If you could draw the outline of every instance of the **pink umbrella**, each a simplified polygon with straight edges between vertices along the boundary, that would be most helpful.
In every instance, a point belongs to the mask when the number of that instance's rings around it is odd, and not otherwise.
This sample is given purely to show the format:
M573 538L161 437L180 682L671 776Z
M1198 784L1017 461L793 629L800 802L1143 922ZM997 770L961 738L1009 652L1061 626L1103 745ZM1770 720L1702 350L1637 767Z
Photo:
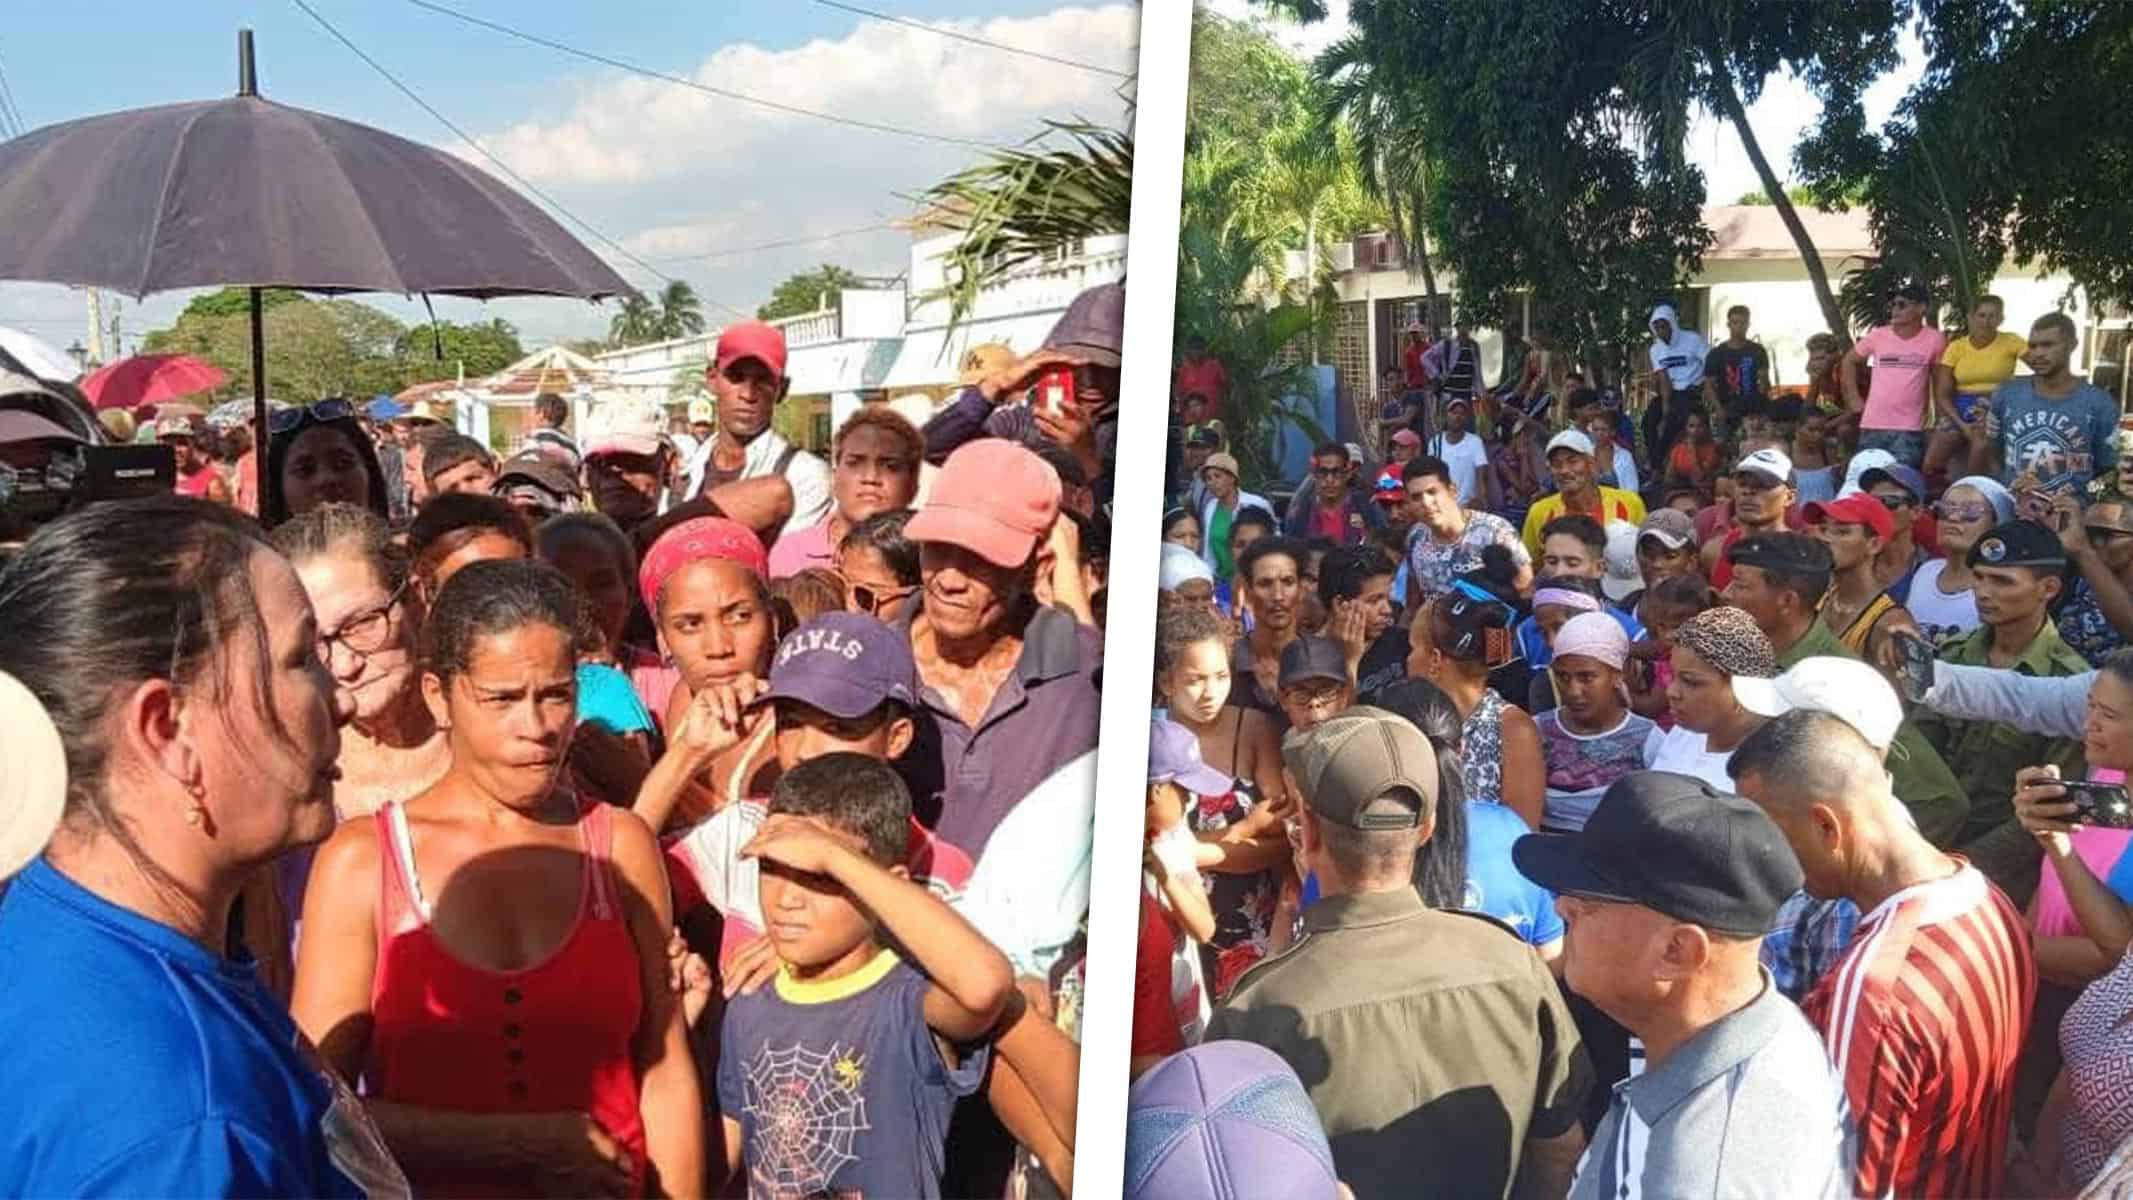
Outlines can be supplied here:
M154 404L210 390L228 382L227 372L197 357L179 354L150 354L131 357L102 367L81 380L79 385L96 409L132 409L143 404Z

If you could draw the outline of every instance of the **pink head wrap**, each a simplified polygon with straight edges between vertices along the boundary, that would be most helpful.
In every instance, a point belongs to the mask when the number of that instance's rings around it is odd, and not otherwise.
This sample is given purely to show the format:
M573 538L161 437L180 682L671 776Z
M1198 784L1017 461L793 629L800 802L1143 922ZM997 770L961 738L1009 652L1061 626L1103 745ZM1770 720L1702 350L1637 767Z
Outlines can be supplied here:
M729 518L708 516L689 519L664 532L646 553L640 566L638 583L647 608L656 616L661 589L668 578L683 565L707 558L734 562L749 568L759 577L767 575L767 553L753 531Z
M1592 659L1619 671L1625 665L1629 650L1628 638L1621 626L1611 615L1595 612L1580 614L1569 619L1557 632L1554 639L1553 658L1557 660L1573 655Z
M1598 599L1587 593L1570 588L1543 587L1535 591L1532 602L1534 606L1552 605L1570 608L1582 613L1599 612L1601 607Z

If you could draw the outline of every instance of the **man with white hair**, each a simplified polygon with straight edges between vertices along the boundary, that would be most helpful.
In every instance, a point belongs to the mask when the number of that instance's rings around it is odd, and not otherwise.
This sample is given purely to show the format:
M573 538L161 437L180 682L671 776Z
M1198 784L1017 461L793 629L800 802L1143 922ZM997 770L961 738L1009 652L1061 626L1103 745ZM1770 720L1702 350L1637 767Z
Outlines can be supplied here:
M1843 957L1801 1003L1843 1079L1860 1135L1852 1195L1999 1196L2004 1184L2017 1066L2035 998L2037 977L2029 933L2013 902L1976 868L1926 842L1894 795L1878 750L1846 719L1804 708L1775 718L1741 744L1728 765L1740 791L1770 817L1798 858L1806 892L1822 898L1842 897L1867 912Z
M1647 1065L1615 1086L1568 1195L1574 1199L1762 1195L1829 1200L1849 1195L1852 1156L1839 1079L1798 1010L1783 998L1758 962L1758 944L1782 898L1800 886L1801 870L1779 830L1746 800L1719 791L1700 778L1642 770L1613 783L1578 833L1522 836L1512 847L1518 872L1555 893L1565 924L1563 983L1643 1041Z

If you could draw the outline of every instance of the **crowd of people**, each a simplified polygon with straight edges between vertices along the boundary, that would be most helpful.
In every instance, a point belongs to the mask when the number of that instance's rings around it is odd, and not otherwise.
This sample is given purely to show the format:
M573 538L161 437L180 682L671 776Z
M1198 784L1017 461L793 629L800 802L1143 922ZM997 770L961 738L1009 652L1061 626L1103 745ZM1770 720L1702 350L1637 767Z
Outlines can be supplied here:
M581 420L548 396L523 447L503 458L428 407L329 400L274 411L261 455L180 414L150 426L180 461L176 495L66 505L4 551L0 588L0 741L31 762L0 817L0 897L0 1023L26 1033L0 1067L0 1193L18 1195L465 1195L1044 1196L1070 1192L1123 286L1083 292L1034 354L993 360L921 429L880 403L847 418L821 458L771 428L790 385L782 332L747 321L718 334L691 437L659 405L612 402ZM64 385L8 376L0 413L77 410L82 421L0 420L0 453L12 471L99 437ZM1032 384L1064 374L1073 388L1032 408Z
M1389 1196L2077 1196L2133 1180L2133 1095L2122 1068L2133 1048L2133 811L2123 785L2133 741L2133 512L2121 483L2117 402L2073 370L2078 330L2057 311L2006 334L2002 301L1983 295L1947 334L1927 323L1931 295L1907 283L1886 298L1889 319L1848 346L1818 334L1800 386L1784 389L1742 306L1711 341L1655 307L1648 350L1625 379L1591 375L1538 335L1492 385L1467 326L1435 341L1417 324L1347 442L1322 443L1295 479L1227 429L1226 377L1190 359L1174 385L1135 1005L1132 1115L1180 1132L1128 1154L1132 1195L1231 1195L1222 1180L1252 1179L1256 1194Z

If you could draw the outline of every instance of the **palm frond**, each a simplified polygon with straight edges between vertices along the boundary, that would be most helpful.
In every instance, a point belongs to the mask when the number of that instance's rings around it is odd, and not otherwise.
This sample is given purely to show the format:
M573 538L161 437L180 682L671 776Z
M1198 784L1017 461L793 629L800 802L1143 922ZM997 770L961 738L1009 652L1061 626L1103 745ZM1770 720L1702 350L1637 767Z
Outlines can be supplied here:
M963 235L946 259L947 286L938 294L951 300L950 326L959 324L974 306L981 289L1081 239L1126 232L1130 214L1133 143L1130 133L1082 122L1047 122L1049 130L1023 147L992 153L986 162L956 174L922 193L919 199L932 208L934 219ZM1066 134L1072 145L1040 145L1051 134Z

